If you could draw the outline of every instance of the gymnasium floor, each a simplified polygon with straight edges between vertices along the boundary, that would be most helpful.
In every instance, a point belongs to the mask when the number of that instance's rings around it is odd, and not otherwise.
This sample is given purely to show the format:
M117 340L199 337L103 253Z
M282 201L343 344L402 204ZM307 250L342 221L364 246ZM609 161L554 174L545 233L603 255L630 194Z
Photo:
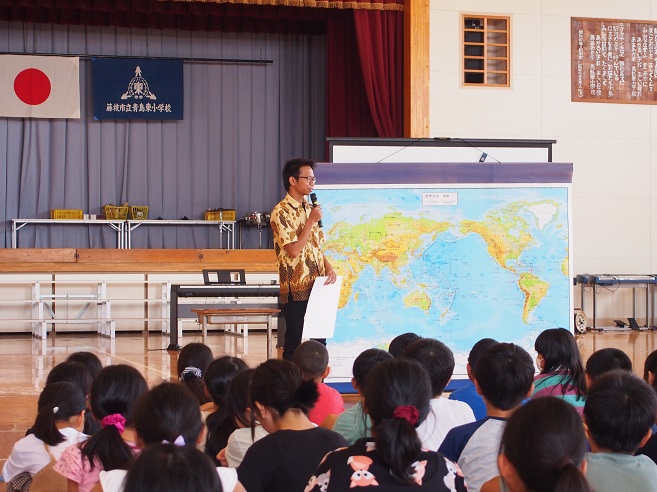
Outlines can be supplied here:
M37 398L49 371L54 365L65 360L70 353L77 351L91 351L99 356L104 365L123 363L131 364L141 370L151 386L163 381L176 379L175 371L178 351L166 352L169 341L168 337L157 334L118 334L114 341L92 334L58 334L50 337L45 341L37 340L28 335L0 335L0 467L4 463L15 441L22 437L33 422ZM593 351L607 347L615 347L623 350L631 357L637 375L641 375L644 360L649 353L656 349L657 332L649 331L635 332L630 330L623 332L588 333L578 337L578 343L584 361ZM219 332L213 332L209 335L208 342L216 356L227 354L240 356L252 367L265 360L266 338L264 333L251 332L247 341L224 335ZM193 334L186 333L180 343L184 344L201 340ZM5 485L0 483L0 492L5 491Z

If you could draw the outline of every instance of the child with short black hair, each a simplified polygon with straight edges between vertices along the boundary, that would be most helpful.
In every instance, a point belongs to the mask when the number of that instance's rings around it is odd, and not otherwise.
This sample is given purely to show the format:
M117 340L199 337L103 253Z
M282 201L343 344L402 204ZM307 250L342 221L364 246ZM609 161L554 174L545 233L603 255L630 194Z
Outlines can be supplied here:
M319 393L319 397L316 403L309 412L308 417L311 422L327 428L332 428L337 416L344 411L344 402L341 393L322 382L330 374L329 355L325 345L315 340L309 340L300 344L296 349L293 356L293 362L302 370L304 380L316 382Z
M75 385L81 389L86 397L89 395L93 379L87 367L78 362L72 361L64 361L54 366L50 371L46 379L46 385L56 382L69 382Z
M175 492L184 491L207 492L224 492L221 483L211 460L200 451L192 447L161 443L152 446L141 452L128 471L125 480L124 492Z
M646 359L644 364L644 368L643 379L655 389L657 382L657 349L648 355Z
M486 405L487 417L472 423L456 427L449 431L439 449L446 457L458 463L465 477L469 490L478 491L484 482L498 475L496 454L506 422L511 415L531 393L533 387L534 367L531 356L522 348L511 343L496 343L485 350L479 359L475 368L475 384L477 391L482 397Z
M652 428L657 412L657 396L652 388L638 377L626 371L616 370L603 375L596 379L589 390L584 409L584 420L592 452L587 455L587 478L597 492L627 490L644 491L657 489L657 465L647 456L633 456L637 449L647 442L652 434Z
M484 338L475 343L469 353L466 366L468 381L462 386L456 389L450 393L449 398L451 400L463 401L469 405L473 411L476 421L486 417L486 406L481 396L477 392L474 385L474 375L475 367L482 353L488 348L498 342L491 338Z
M48 374L46 381L46 385L56 382L69 382L77 386L83 391L85 398L89 397L90 390L93 378L87 366L80 362L68 359L54 366ZM100 430L100 424L94 419L92 414L87 406L85 417L85 424L83 432L88 435L92 435ZM28 433L32 432L31 428Z
M422 338L421 336L415 333L411 332L407 332L397 336L391 340L388 347L388 351L393 357L397 358L401 356L406 347L415 341Z
M618 369L632 372L632 362L628 355L621 350L616 348L604 348L596 351L590 356L586 362L585 368L587 388L591 386L592 382L597 378L603 374Z
M418 429L418 433L425 449L437 450L444 439L448 431L457 426L475 421L473 411L466 403L441 397L444 390L452 376L455 365L453 353L444 343L432 338L421 338L409 345L402 354L403 358L414 360L428 372L431 382L433 398L431 402L431 410L427 418Z
M647 357L644 363L644 370L643 379L657 392L657 381L656 377L657 371L657 350L650 353ZM657 425L653 425L653 434L646 444L639 448L636 453L638 455L643 455L647 456L657 464Z
M73 353L72 353L67 357L67 361L77 362L85 366L88 370L93 380L103 367L104 366L101 361L97 355L91 352L87 351L78 351Z
M371 421L368 415L364 411L361 399L354 405L339 415L332 429L342 435L351 446L358 439L371 436ZM393 358L393 355L383 350L372 348L365 351L358 355L354 361L352 368L353 377L352 380L352 386L362 397L362 392L368 376L372 369L382 362Z

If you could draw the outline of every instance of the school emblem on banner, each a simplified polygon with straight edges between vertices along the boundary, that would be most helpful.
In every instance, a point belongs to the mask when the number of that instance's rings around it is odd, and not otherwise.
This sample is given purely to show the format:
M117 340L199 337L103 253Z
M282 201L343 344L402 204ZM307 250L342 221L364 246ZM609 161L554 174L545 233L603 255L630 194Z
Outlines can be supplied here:
M109 119L128 119L183 120L183 60L126 59L110 58L95 58L92 60L93 78L94 117L98 120Z

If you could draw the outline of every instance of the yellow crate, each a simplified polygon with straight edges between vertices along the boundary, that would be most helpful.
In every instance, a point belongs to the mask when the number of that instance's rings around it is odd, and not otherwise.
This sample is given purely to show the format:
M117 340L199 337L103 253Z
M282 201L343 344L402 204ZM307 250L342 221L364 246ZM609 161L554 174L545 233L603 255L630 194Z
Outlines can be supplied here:
M128 213L129 207L125 206L105 205L104 209L105 215L106 220L127 220Z
M236 221L236 209L221 209L209 210L205 212L205 220L212 221Z
M50 218L53 219L79 220L83 219L83 211L74 209L52 209L50 212Z
M132 220L147 220L148 216L149 206L130 206L130 214Z

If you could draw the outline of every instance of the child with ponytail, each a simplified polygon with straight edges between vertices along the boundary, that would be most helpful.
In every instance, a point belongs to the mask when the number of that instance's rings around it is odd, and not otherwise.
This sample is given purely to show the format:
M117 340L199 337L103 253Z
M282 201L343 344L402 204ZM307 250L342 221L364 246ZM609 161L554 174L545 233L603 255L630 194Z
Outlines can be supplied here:
M325 454L329 451L346 445L346 441L337 433L314 425L307 417L309 409L315 404L319 396L315 381L304 381L301 370L291 361L270 359L257 367L253 373L250 390L251 425L254 430L258 421L269 434L251 445L238 469L239 480L249 492L301 492L311 475Z
M348 490L355 487L377 486L380 491L401 491L410 488L420 491L463 491L468 490L458 466L437 452L423 449L416 430L429 414L432 392L430 378L424 369L416 362L404 359L392 359L381 362L372 371L363 390L363 405L372 422L372 437L359 439L352 446L329 453L311 478L305 490L326 492Z
M86 401L82 390L70 382L58 382L49 384L44 388L39 397L38 404L38 411L33 428L33 433L16 442L9 457L3 466L3 475L7 483L19 475L26 473L31 477L48 465L52 460L57 460L68 447L86 440L87 436L83 432Z
M201 406L213 401L207 393L204 381L204 376L208 367L213 360L213 354L211 348L202 343L194 342L186 345L182 348L178 356L177 365L177 370L180 382L188 388L197 398Z
M78 446L72 446L65 451L53 469L68 479L69 491L89 492L98 482L100 470L126 469L136 449L136 436L133 426L133 412L136 402L147 392L147 384L145 379L134 367L126 365L114 365L103 368L93 381L90 393L90 408L96 420L100 422L102 429L88 440Z
M167 445L171 455L181 454L200 457L205 461L211 459L199 451L194 452L197 444L203 434L203 425L196 397L185 386L178 383L163 382L150 390L139 400L134 412L134 425L137 436L137 442L142 450L138 457L148 453L153 446ZM160 474L156 483L151 484L150 490L201 490L194 488L175 488L176 476L181 477L193 471L189 469L171 469L174 463L167 461L159 464ZM123 492L131 472L122 469L100 472L100 484L93 488L94 492ZM224 492L246 492L238 481L236 469L211 466L215 479L218 478ZM136 468L135 457L128 468L130 470Z

